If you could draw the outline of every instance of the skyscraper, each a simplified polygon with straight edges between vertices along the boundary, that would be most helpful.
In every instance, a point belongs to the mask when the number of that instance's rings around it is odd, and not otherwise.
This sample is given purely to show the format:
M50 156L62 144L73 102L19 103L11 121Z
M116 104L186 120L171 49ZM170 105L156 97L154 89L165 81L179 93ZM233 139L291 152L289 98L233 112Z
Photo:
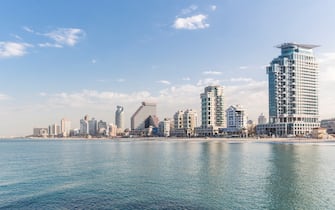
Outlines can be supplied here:
M211 86L205 87L204 91L205 92L200 94L201 102L201 128L197 129L199 131L197 131L199 135L214 135L218 134L219 129L225 127L225 117L224 100L223 87L218 85L215 86Z
M146 122L150 121L149 117L151 116L151 120L152 119L156 117L156 105L157 104L153 103L142 102L142 104L132 116L131 119L131 130L140 130L146 128Z
M312 128L319 127L318 96L318 75L319 71L317 62L313 53L313 48L318 47L315 45L311 45L291 43L285 43L277 46L277 47L281 49L281 54L271 62L267 68L269 93L269 122L273 126L269 126L268 130L271 134L282 135L303 135L311 133Z
M61 134L65 137L69 136L70 135L71 125L71 121L67 119L63 118L62 120L61 118Z
M80 135L88 135L89 133L89 126L88 122L89 116L87 115L85 115L83 120L82 118L80 121Z
M115 113L115 123L117 127L117 128L121 129L124 129L124 108L123 106L119 106L118 104L117 109Z
M204 91L205 92L201 94L201 105L202 111L201 109L202 119L202 127L225 127L225 117L224 102L223 87L221 86L207 86L209 87L205 87Z

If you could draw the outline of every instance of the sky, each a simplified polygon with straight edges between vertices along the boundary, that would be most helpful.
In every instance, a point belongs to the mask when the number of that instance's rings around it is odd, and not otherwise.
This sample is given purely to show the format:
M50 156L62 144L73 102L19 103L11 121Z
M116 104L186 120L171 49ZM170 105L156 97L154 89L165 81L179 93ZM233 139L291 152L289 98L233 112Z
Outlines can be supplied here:
M160 119L169 118L178 110L195 109L200 116L200 94L206 85L224 85L226 107L240 103L247 111L249 119L257 122L257 118L262 112L268 117L268 99L266 67L281 51L274 46L282 43L291 42L321 45L313 51L320 65L320 96L319 100L320 119L335 118L335 96L334 92L335 76L335 0L258 0L254 1L242 0L131 0L47 0L1 0L0 5L0 115L0 137L31 135L34 127L45 127L55 123L59 124L62 117L72 121L72 128L79 128L79 120L85 115L114 124L116 105L124 105L126 126L130 127L130 118L143 101L153 102L157 103L157 114Z

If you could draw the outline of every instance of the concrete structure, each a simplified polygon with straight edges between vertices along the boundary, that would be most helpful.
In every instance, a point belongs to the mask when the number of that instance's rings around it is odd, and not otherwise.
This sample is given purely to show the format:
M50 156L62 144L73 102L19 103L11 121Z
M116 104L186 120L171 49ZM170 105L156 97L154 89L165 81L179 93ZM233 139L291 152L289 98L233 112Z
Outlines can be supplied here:
M48 132L48 128L34 128L33 131L33 136L36 137L47 137L49 133Z
M94 118L92 118L92 119L88 121L89 131L89 135L94 136L98 135L97 134L98 126L97 120Z
M209 136L216 135L219 133L219 129L225 128L225 116L224 99L223 88L224 87L216 85L218 86L211 86L205 87L204 91L205 92L200 95L201 101L201 128L197 128L197 131L198 135L205 136Z
M132 115L131 120L131 130L142 130L149 127L146 127L146 121L148 124L148 119L151 115L152 117L156 116L156 105L157 104L153 103L142 102L141 106L138 108L136 112Z
M258 118L258 124L267 124L267 118L263 115L265 114L261 113Z
M85 115L83 119L80 120L80 135L88 135L89 133L89 127L88 120L89 116L87 115Z
M123 106L119 106L118 104L117 109L115 113L115 123L118 129L122 129L126 128L124 126L124 110Z
M54 137L56 137L61 134L61 130L60 126L56 124L51 124L53 125L49 125L48 130L49 136Z
M247 130L247 117L245 109L240 105L231 105L226 111L227 125L226 132L229 133L242 133Z
M102 136L108 136L109 134L109 124L108 126L107 122L100 120L97 124L97 135Z
M117 135L117 126L113 124L109 124L109 137L116 137Z
M322 120L321 119L321 123L320 127L325 128L326 128L327 133L330 134L335 134L335 118L330 119Z
M269 135L283 136L288 135L296 135L298 136L310 134L313 128L319 127L318 92L318 76L319 72L317 63L312 49L318 46L312 45L290 43L285 43L278 46L277 47L281 49L281 54L271 62L267 69L269 88L269 124L261 125L257 125L257 132L261 131Z
M64 118L62 119L61 120L61 133L63 137L65 137L70 136L71 126L71 121L65 118Z
M170 136L171 128L171 120L166 118L164 120L159 123L159 132L161 136L168 137Z
M186 137L194 136L195 134L195 128L197 127L198 117L197 112L191 109L188 109L184 111L181 110L177 111L174 115L174 128L172 134L173 136Z

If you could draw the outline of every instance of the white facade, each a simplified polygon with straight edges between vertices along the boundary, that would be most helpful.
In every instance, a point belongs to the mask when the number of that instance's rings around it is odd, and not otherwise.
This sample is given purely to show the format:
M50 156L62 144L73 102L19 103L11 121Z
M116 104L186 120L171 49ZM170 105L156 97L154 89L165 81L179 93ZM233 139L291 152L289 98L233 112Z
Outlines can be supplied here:
M263 113L262 112L258 118L258 124L266 124L267 122L267 120Z
M165 137L169 137L170 136L171 128L171 120L165 118L164 120L159 123L159 126L160 134Z
M267 71L269 83L269 123L272 124L270 132L271 134L282 135L303 135L311 133L312 129L319 126L318 95L318 79L319 69L312 49L318 46L314 45L310 45L290 43L285 43L277 47L281 49L281 55L274 59L267 68Z
M70 135L71 127L71 121L67 119L63 118L62 120L61 118L61 134L65 137Z
M56 124L53 124L49 126L49 136L59 136L57 135L61 134L60 126Z
M112 124L109 124L109 137L116 137L117 135L117 129L118 129L116 125Z
M247 128L247 117L246 113L244 109L241 105L232 105L226 110L227 124L227 132L242 132L242 130Z
M142 104L132 116L131 119L131 130L140 130L145 129L145 122L151 115L152 117L156 116L156 105L157 104L153 103L142 102Z
M199 135L214 135L218 134L218 130L225 127L226 125L225 115L224 102L224 97L223 88L224 87L216 85L218 86L211 86L205 87L204 91L205 92L200 95L201 99L201 128L198 128Z
M124 129L124 108L123 106L119 106L118 104L117 109L115 113L115 123L117 127L117 128L121 129Z
M181 110L177 111L174 115L174 124L173 135L178 136L193 136L194 134L195 128L197 127L198 117L197 112L191 109L188 109L184 111Z

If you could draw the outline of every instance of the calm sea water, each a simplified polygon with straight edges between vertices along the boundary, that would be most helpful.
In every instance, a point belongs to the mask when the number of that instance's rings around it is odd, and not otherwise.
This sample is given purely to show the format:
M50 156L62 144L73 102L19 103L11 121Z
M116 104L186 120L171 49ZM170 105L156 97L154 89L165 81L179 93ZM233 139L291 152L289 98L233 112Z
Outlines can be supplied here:
M259 143L228 143L216 141L207 142L191 141L92 141L8 140L2 140L0 144L0 209L335 209L335 144L281 144Z

